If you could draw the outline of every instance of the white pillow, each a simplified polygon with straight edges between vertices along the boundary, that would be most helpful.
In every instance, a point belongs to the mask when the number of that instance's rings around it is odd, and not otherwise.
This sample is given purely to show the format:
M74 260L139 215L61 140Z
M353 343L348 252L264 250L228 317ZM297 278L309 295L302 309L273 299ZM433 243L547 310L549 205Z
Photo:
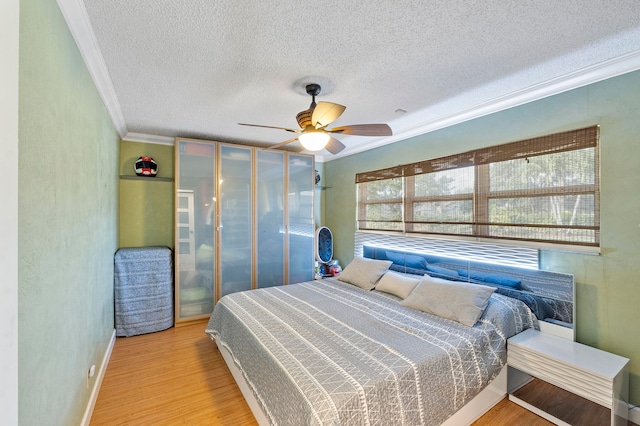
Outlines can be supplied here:
M400 302L401 305L459 322L470 327L474 325L483 313L495 288L487 286L445 280L431 277L425 275L420 281L407 298Z
M388 270L382 277L374 289L376 290L392 294L403 299L407 297L419 282L419 278L413 278L398 274Z
M356 257L347 265L338 278L341 281L346 282L367 290L371 290L376 284L380 278L388 269L392 262L385 260L377 260L359 257Z

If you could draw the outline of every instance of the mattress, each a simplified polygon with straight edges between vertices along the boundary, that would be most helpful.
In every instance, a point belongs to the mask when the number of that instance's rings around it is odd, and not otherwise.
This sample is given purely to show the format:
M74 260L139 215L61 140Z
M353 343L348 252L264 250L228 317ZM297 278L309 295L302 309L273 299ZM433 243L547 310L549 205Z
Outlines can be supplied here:
M114 291L116 336L131 336L164 330L173 326L174 313L173 308L173 262L172 251L167 247L141 247L137 248L120 248L114 255Z
M497 375L506 363L506 339L536 324L535 316L521 301L498 294L492 295L486 310L474 328L401 306L397 297L376 291L367 291L331 278L317 281L231 294L222 298L216 306L206 329L210 336L229 351L270 424L356 425L360 424L387 425L440 424L471 400Z

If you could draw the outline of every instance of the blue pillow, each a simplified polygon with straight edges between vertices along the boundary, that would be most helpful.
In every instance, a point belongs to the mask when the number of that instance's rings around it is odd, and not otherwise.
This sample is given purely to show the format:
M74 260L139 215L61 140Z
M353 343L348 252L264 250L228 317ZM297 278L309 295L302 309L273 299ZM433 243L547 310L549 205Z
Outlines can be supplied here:
M431 272L440 276L449 277L457 279L461 278L457 271L446 268L431 265L427 265L426 270L429 272Z
M386 251L386 255L387 259L392 261L395 264L409 268L425 270L427 267L427 263L425 259L421 256L388 251Z
M457 270L459 275L464 278L469 278L480 281L485 282L492 283L508 287L519 290L522 289L521 280L507 275L494 273L488 273L476 271L461 270Z

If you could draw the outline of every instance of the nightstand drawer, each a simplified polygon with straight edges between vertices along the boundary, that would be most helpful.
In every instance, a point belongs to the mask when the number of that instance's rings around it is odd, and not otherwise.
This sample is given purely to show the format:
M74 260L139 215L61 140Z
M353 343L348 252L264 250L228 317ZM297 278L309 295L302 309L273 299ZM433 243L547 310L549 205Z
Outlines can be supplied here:
M628 359L569 340L530 329L513 337L508 340L507 363L514 371L515 377L523 373L541 380L611 410L611 425L628 418L628 407L626 403L628 392ZM515 389L509 389L510 398ZM518 403L518 398L512 399Z
M611 409L613 381L611 377L604 377L584 370L571 364L563 362L546 354L538 352L516 345L510 345L508 352L508 365L533 376Z

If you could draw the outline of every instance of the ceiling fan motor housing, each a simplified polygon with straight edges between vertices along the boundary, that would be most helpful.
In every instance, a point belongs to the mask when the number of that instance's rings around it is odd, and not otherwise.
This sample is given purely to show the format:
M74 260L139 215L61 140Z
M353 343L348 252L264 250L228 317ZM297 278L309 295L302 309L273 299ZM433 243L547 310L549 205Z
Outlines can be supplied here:
M300 112L296 115L296 119L300 127L304 129L309 126L311 126L313 109L311 108Z
M305 88L308 95L312 96L312 102L309 109L300 112L296 115L296 119L300 127L304 129L312 125L312 113L316 106L315 97L319 95L321 91L321 87L319 84L311 83L307 84Z

